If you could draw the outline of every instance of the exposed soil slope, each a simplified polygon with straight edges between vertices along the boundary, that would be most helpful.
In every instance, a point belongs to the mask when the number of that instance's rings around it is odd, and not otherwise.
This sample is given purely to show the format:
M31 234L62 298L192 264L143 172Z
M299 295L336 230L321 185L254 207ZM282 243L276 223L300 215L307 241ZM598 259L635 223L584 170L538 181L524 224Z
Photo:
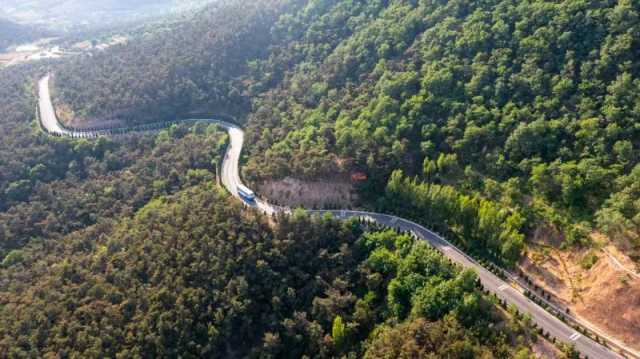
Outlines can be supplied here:
M571 249L571 251L561 251L550 245L538 241L530 246L529 252L521 265L525 272L534 277L537 283L555 296L555 300L610 335L621 340L634 349L640 350L640 279L628 272L634 270L629 267L630 260L611 245L604 246L603 250L583 249ZM593 266L588 268L589 257ZM612 259L607 252L614 256L616 260Z

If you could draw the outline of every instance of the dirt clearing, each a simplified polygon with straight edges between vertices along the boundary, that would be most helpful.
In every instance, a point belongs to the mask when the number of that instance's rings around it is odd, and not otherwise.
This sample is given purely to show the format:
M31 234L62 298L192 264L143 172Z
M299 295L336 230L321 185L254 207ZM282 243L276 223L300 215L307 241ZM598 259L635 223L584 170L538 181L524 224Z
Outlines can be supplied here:
M258 193L263 197L269 198L270 201L282 205L293 207L303 206L307 208L347 208L356 202L357 197L349 179L347 178L341 178L312 181L305 181L288 177L281 180L267 181L258 186Z
M634 350L640 350L640 279L633 274L634 270L632 261L612 245L605 242L601 236L596 235L592 236L596 242L595 248L560 250L546 241L540 240L530 244L526 258L521 262L521 269L534 279L536 283L554 296L554 300L597 327L610 336L622 341Z

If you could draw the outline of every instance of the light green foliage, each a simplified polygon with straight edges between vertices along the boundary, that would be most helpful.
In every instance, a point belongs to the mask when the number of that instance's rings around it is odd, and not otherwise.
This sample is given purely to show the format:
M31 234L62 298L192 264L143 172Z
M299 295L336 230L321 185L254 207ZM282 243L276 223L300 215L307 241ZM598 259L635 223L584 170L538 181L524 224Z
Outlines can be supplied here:
M459 271L454 267L437 251L421 242L414 242L408 250L406 246L395 246L399 241L390 242L388 236L391 232L386 231L375 235L377 239L373 240L369 235L365 235L362 242L370 247L377 246L371 253L366 263L369 270L391 279L387 287L388 305L391 313L398 318L404 318L410 313L415 316L425 317L431 320L437 320L453 310L463 301L464 293L473 292L477 278L473 271ZM383 239L383 235L388 238Z
M617 179L615 183L615 192L606 200L602 209L598 211L596 216L598 226L606 233L614 238L625 241L630 241L635 244L640 244L640 165L636 165L630 173Z
M368 172L370 181L359 186L364 198L375 200L396 168L412 176L423 174L425 182L450 185L471 197L492 198L504 206L522 211L529 229L544 221L567 229L576 221L603 222L596 213L608 207L607 199L620 191L612 185L637 165L640 110L640 67L636 58L640 25L639 4L631 1L539 1L519 2L493 0L489 1L445 1L323 2L322 13L290 13L279 20L277 51L254 65L262 70L251 78L270 92L254 101L257 109L249 118L249 134L255 139L248 166L252 179L291 176L314 177L356 170ZM623 214L615 210L616 222L602 225L631 229L623 237L638 237L630 222L639 212ZM495 194L508 185L510 191L499 198Z
M428 182L452 184L457 182L463 174L463 172L459 165L456 154L448 154L440 153L436 160L432 160L426 157L423 164L423 173L425 178Z
M1 267L7 267L21 263L24 259L24 252L21 250L12 250L6 255L0 264Z
M392 175L387 187L385 198L385 204L387 208L399 212L401 215L421 221L426 225L448 231L454 235L459 236L458 240L466 249L507 265L512 265L518 260L524 247L524 236L520 231L525 219L516 211L509 210L498 204L485 199L473 197L461 194L451 186L423 183L404 177L400 171L396 171Z
M548 166L543 164L536 166L531 177L531 182L537 192L544 196L550 202L555 202L570 210L576 215L583 215L600 207L606 198L607 189L615 179L616 169L607 169L600 166L593 160L586 159L579 162L565 162L555 161Z
M588 270L589 270L598 262L599 258L597 254L592 250L591 250L584 255L580 261L580 264L583 269Z
M346 328L341 316L337 315L334 320L332 327L332 336L335 345L338 350L341 351L345 344L346 336Z
M528 359L535 358L535 357L531 352L530 350L526 348L522 348L515 354L514 359Z
M370 247L377 245L368 258L374 257L379 250L394 253L397 258L397 270L384 272L382 282L387 284L385 293L384 286L376 297L386 297L387 312L383 313L388 322L400 322L397 326L388 325L380 326L370 336L371 340L364 357L421 357L420 353L438 353L444 357L475 357L486 348L476 343L474 335L456 339L456 328L464 327L467 332L479 330L490 336L494 335L487 325L492 321L491 306L476 289L477 276L472 270L462 270L451 264L437 251L423 242L414 242L409 250L393 246L388 232L373 234L379 240L372 240L371 235L365 235L360 241ZM495 352L504 357L515 355L515 351L502 345L496 345ZM440 325L447 326L447 339L439 335ZM506 338L492 337L500 343ZM367 265L367 270L375 272L375 268Z
M397 259L396 255L392 252L385 248L376 248L371 254L367 260L367 265L374 271L386 275L394 273L397 267Z

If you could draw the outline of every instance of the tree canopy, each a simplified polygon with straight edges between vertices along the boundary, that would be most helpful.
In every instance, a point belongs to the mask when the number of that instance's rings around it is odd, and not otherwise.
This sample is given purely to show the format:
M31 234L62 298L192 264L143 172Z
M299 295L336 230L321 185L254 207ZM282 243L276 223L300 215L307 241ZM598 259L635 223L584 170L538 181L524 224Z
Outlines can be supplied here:
M640 89L638 3L631 1L525 1L495 0L411 1L268 0L250 3L232 1L210 6L200 14L165 31L150 31L146 36L101 55L78 58L59 67L56 81L57 99L62 117L93 120L115 119L129 123L187 116L191 113L233 113L247 124L248 157L245 174L251 182L284 177L314 178L352 171L366 172L369 181L360 188L364 198L382 192L394 170L400 169L410 176L420 175L425 182L450 185L468 196L489 198L526 214L529 229L541 220L569 233L577 221L612 234L597 217L610 209L619 188L612 186L638 166ZM621 213L615 226L628 228L635 214ZM519 194L507 198L499 193Z
M483 353L489 357L504 358L526 349L534 336L515 318L504 314L476 288L476 274L456 268L429 245L391 230L365 229L355 221L337 221L328 216L311 218L303 212L271 218L244 209L238 202L210 184L201 184L184 191L152 200L133 216L91 226L45 246L7 257L0 273L0 356L13 358L59 356L92 358L107 357L252 357L285 358L377 355L380 350L395 350L382 347L397 332L407 333L396 341L430 341L419 350L446 358L446 353ZM429 340L413 329L416 325L430 329ZM520 336L515 349L508 337Z

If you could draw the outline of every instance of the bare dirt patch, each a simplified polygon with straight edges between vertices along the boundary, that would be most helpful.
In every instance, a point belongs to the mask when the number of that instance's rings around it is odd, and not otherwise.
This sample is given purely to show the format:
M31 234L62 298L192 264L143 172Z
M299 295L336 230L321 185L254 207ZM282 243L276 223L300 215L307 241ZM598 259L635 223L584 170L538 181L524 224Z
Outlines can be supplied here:
M554 301L569 308L573 312L591 323L612 337L622 341L631 348L640 350L640 279L629 273L626 266L633 263L629 258L599 237L595 235L593 237L596 242L596 248L560 250L556 247L548 244L549 240L535 242L530 245L526 256L520 265L524 272L531 276L536 283L554 296ZM615 254L616 262L604 250Z
M10 52L6 53L1 53L0 56L0 67L9 65L10 64L19 61L23 61L27 60L28 56L28 54L16 52Z
M534 343L532 343L532 351L535 358L544 359L559 359L564 357L564 356L557 347L542 338L538 338L538 340Z
M345 208L351 206L357 201L357 197L349 179L340 177L339 178L313 181L307 181L288 177L280 180L266 181L258 186L258 192L260 196L265 197L278 204L293 207L303 206L307 208Z

